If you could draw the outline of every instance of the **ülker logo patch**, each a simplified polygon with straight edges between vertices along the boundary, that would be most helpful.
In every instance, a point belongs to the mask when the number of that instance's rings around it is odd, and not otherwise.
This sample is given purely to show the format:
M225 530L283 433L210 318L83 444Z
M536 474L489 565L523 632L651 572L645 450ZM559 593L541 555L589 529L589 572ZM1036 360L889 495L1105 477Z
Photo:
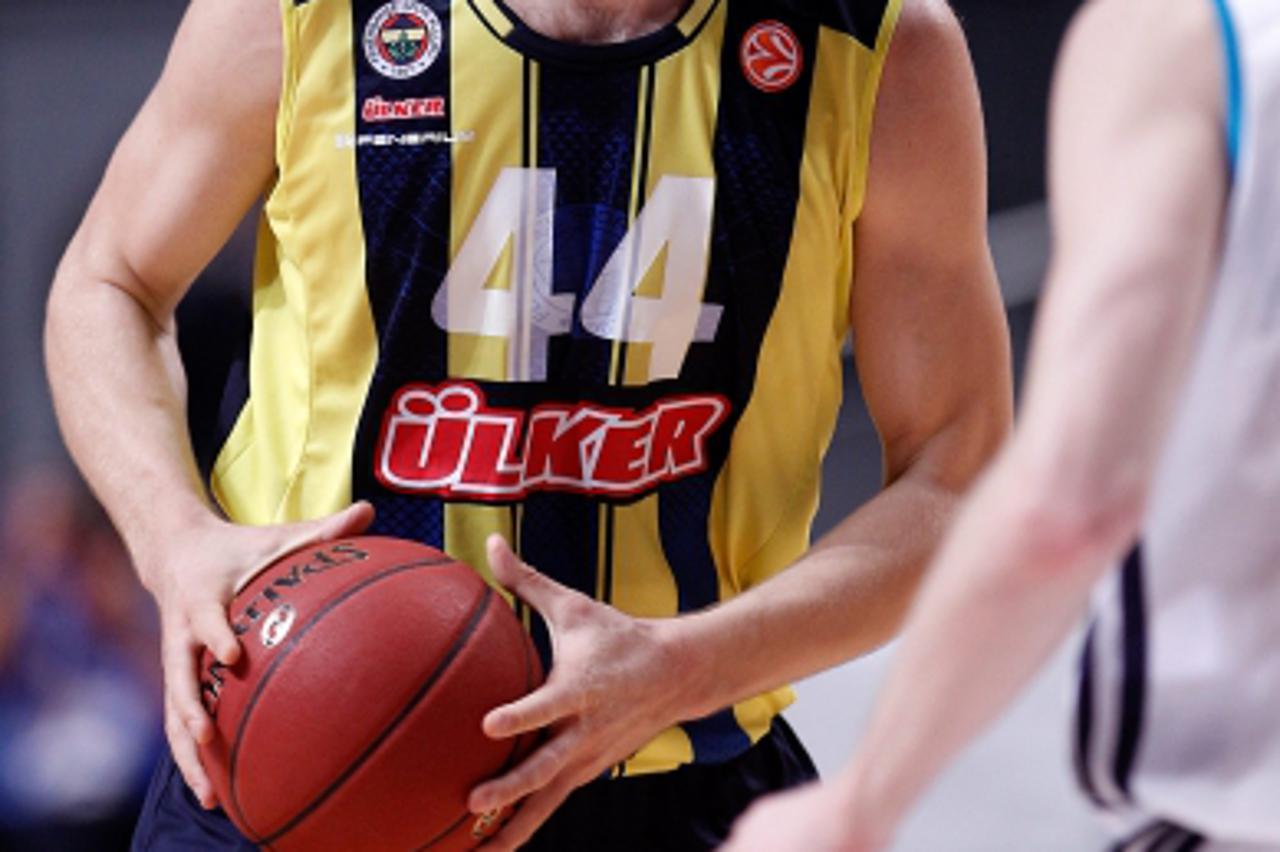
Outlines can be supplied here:
M724 423L731 406L719 395L689 395L664 398L642 410L607 407L588 402L540 404L528 411L490 407L483 391L472 383L458 382L439 385L409 385L395 395L385 416L375 460L377 478L388 488L407 493L426 493L465 501L513 501L536 491L559 491L604 496L625 497L639 495L665 482L678 480L708 469L707 439Z

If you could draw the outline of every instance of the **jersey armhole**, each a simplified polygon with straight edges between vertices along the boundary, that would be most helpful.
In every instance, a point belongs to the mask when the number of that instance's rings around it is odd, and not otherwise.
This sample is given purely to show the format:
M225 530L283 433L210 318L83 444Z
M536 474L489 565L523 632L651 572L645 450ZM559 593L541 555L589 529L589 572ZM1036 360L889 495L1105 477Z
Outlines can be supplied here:
M848 200L845 216L850 225L860 216L865 197L869 166L871 141L883 70L902 8L902 0L890 0L886 4L879 31L876 38L868 71L858 96L856 135L852 173L853 185L849 187Z
M296 100L297 82L297 63L298 37L297 16L305 12L306 0L278 0L281 32L281 74L276 121L276 161L278 170L283 170L285 157L293 125L294 104Z
M1241 65L1240 46L1236 24L1227 0L1212 0L1219 21L1225 67L1226 91L1226 131L1229 159L1234 174L1239 163L1243 117L1243 78Z

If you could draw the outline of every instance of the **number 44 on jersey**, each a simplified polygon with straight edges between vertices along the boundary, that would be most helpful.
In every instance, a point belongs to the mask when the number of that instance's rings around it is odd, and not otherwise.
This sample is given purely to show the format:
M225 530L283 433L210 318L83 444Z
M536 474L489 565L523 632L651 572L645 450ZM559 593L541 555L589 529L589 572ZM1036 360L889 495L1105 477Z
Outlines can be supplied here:
M507 378L511 381L545 381L550 338L571 333L575 309L580 311L581 325L591 334L614 342L651 345L647 381L677 378L692 343L713 341L723 312L722 306L702 303L706 282L714 199L714 179L663 175L658 181L652 195L606 263L580 307L574 293L553 293L556 175L553 169L508 168L501 172L461 246L432 304L434 322L448 332L501 338L507 342ZM509 245L512 262L511 280L505 289L487 285ZM665 251L665 267L660 292L642 292L642 282Z

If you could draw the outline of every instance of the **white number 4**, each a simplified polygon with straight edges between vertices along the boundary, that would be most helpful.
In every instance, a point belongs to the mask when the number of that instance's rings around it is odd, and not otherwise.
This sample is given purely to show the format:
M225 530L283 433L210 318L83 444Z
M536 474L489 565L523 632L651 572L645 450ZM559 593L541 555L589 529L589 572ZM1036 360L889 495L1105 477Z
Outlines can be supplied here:
M501 172L433 301L433 319L444 330L506 339L508 380L545 380L550 337L570 332L576 297L551 291L556 179L554 169L508 169ZM692 342L713 341L723 312L722 306L701 303L706 284L714 199L714 179L664 176L597 278L581 308L582 325L597 337L618 342L651 344L647 379L651 381L677 378ZM660 292L637 292L665 250L665 265ZM511 276L505 287L490 279L509 246Z

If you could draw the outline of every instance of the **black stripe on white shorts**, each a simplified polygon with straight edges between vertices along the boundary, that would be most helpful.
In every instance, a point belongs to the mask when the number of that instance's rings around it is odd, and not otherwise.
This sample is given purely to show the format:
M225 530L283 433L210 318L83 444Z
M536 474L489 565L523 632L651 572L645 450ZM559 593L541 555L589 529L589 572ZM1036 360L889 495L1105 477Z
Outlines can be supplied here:
M1163 820L1159 820L1149 824L1111 847L1110 852L1193 852L1202 848L1206 841L1202 835Z

